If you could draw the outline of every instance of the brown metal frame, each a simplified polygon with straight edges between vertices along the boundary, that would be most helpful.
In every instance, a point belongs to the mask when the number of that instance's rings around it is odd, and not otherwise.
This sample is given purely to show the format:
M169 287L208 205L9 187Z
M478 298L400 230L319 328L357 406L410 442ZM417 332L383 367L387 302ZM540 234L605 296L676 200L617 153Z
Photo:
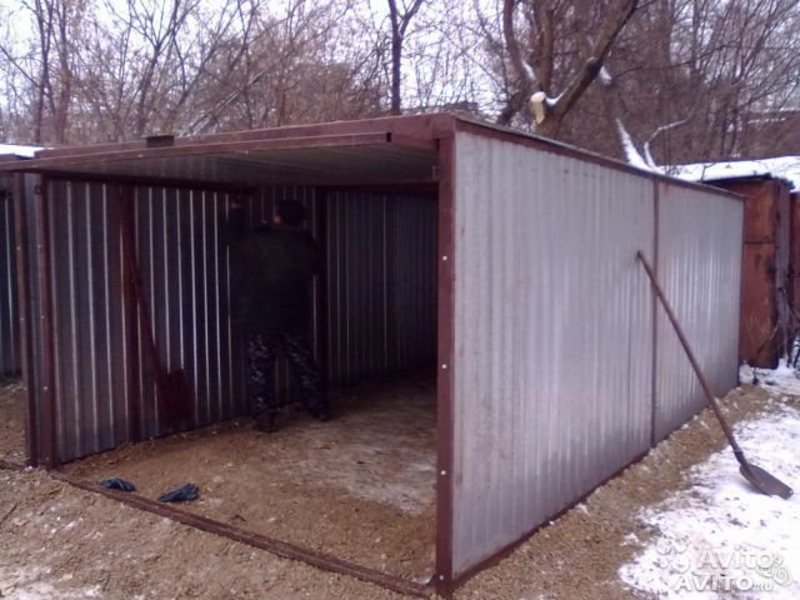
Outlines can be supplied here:
M40 453L48 468L54 468L58 463L55 421L56 414L55 397L55 346L53 326L50 243L49 183L46 177L37 174L34 189L37 216L36 221L37 255L40 301L40 324L42 352L41 363L41 412L39 420L41 439Z
M226 193L242 193L253 192L259 188L252 186L246 186L229 183L210 182L196 179L189 180L155 177L103 174L81 173L70 173L50 169L32 168L26 166L26 172L36 173L46 176L51 180L61 180L70 182L97 183L112 185L121 185L151 187L159 187L180 190L199 190L216 191Z
M198 145L205 146L216 143L238 143L254 141L267 141L288 140L298 138L314 138L326 136L346 136L356 134L380 133L382 135L391 134L401 141L411 138L420 138L424 140L433 140L451 130L456 116L439 112L438 114L390 117L323 123L308 125L297 125L274 128L176 138L172 149ZM37 158L48 158L87 157L111 151L147 149L146 140L133 141L40 150L36 154Z
M338 559L329 555L312 550L306 549L232 526L228 524L172 507L138 495L107 489L99 485L79 479L57 471L49 471L50 477L81 490L101 495L137 509L157 515L194 528L230 539L271 553L285 559L302 561L322 570L347 575L358 579L405 595L428 598L433 594L433 588L374 569ZM22 466L0 460L0 470L23 471Z
M31 342L28 335L31 324L29 312L28 297L28 240L27 213L25 201L25 174L15 172L13 180L13 192L17 272L17 292L19 307L21 361L23 376L27 385L27 395L25 423L26 432L27 462L30 466L38 464L38 435L36 404L32 400L32 380L30 370L30 362Z
M41 170L77 167L91 159L92 163L107 163L119 161L178 157L217 154L240 154L244 155L272 150L337 148L390 145L414 149L435 151L434 140L394 134L387 131L383 132L294 137L277 139L266 139L227 141L219 141L162 147L148 147L129 149L110 148L103 152L91 155L76 153L54 157L42 156L30 160L26 168ZM1 165L0 170L12 170L11 165L19 163L10 163Z
M455 154L455 135L451 135L440 139L439 153L438 242L437 349L437 459L436 566L434 578L437 591L448 596L453 591L453 485L454 451L453 447L454 427L454 357L455 249Z

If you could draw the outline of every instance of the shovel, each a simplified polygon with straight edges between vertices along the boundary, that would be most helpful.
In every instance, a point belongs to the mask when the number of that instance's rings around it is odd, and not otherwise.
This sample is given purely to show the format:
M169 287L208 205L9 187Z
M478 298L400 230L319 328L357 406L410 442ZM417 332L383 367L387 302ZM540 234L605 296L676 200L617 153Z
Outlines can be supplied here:
M735 439L732 431L722 414L718 403L686 339L674 313L663 292L650 265L640 250L636 256L641 262L668 317L683 347L708 400L709 405L713 410L729 442L740 467L740 473L755 488L762 493L769 496L776 495L784 499L791 498L794 490L763 469L749 462Z
M155 380L160 416L167 428L182 428L187 424L193 405L192 397L185 373L182 369L167 372L160 361L151 318L141 287L141 278L133 243L134 234L132 200L127 194L121 201L121 232L123 240L123 257L127 265L133 297L138 308L143 332L144 352Z

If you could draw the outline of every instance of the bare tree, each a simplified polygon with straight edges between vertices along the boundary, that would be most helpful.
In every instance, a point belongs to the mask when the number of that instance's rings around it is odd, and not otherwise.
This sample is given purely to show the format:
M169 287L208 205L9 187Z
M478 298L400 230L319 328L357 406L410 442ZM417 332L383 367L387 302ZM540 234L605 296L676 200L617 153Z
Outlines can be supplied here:
M423 0L411 0L410 4L402 0L402 10L398 9L397 0L388 0L389 14L391 26L391 104L390 113L396 115L401 114L402 108L402 67L403 45L409 25L423 4Z
M587 7L569 6L558 0L532 0L525 2L518 0L503 0L503 37L510 62L515 72L517 85L497 121L508 125L537 89L539 93L533 96L536 110L537 132L556 138L564 118L599 74L615 40L638 7L638 0L616 0L603 11L603 17L597 24L597 37L589 40L589 30L582 32L583 38L579 39L583 56L561 91L556 94L554 87L554 71L560 66L557 54L561 30L558 26L564 24L564 18L581 19L576 11ZM515 20L520 8L527 22L531 48L528 58L524 57L517 39Z

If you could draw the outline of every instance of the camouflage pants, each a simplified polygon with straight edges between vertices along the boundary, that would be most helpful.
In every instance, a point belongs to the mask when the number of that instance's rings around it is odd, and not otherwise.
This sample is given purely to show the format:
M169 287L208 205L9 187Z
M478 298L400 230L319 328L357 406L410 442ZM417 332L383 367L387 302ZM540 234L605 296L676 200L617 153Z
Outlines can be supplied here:
M312 415L318 418L327 418L328 407L325 395L323 391L319 368L315 362L308 336L292 334L278 334L274 335L254 334L248 338L247 352L249 371L248 379L251 410L255 416L263 415L272 425L279 406L276 389L276 363L278 352L283 350L289 362L291 370L299 386L302 402Z

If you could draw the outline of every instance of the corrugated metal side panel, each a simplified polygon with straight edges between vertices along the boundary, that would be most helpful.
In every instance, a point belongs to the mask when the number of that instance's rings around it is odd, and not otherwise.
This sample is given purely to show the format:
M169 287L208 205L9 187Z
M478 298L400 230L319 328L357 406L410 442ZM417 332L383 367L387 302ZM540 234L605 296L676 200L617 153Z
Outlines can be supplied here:
M127 443L130 419L126 365L129 361L121 269L122 261L119 210L110 185L56 180L49 183L51 213L51 251L56 359L56 397L58 458L63 462ZM230 194L214 191L137 187L134 194L136 247L143 294L148 306L160 358L167 370L184 368L195 403L191 423L195 427L236 416L246 411L240 360L234 359L233 333L229 317L229 251L219 243L219 231L229 206ZM147 361L142 352L145 334L139 321L139 384L142 395L139 418L145 438L169 433L158 411L158 401Z
M455 147L455 240L454 473L454 572L456 576L512 542L591 489L647 449L651 434L652 298L646 276L634 257L639 249L650 251L654 244L653 182L646 179L579 160L485 137L458 132Z
M21 369L20 338L18 315L16 254L15 249L15 230L13 200L10 193L0 189L0 375L6 375L17 374Z
M658 276L682 326L689 342L716 393L722 395L737 384L741 265L744 203L710 192L669 185L662 182L659 189L658 215L659 231ZM657 312L657 370L655 436L659 441L703 408L706 402L696 377L663 310Z
M337 190L326 195L327 229L326 233L327 273L329 378L335 384L349 384L360 378L411 369L432 364L435 359L436 329L436 206L433 200L411 196Z
M140 421L144 438L170 433L159 413L155 387L144 351L145 332L139 319L138 357L130 357L123 294L120 213L114 190L111 185L58 179L49 182L53 311L56 357L55 382L58 458L62 462L128 443L130 422ZM344 192L329 197L327 238L331 308L328 316L332 382L336 384L431 363L435 352L435 202L421 198ZM148 306L160 358L167 370L183 368L195 401L190 426L197 427L247 413L242 335L230 320L232 277L229 250L220 244L219 232L229 212L232 196L225 192L140 186L134 193L135 241L143 294ZM239 198L247 204L252 225L268 220L278 200L296 200L307 205L310 231L321 233L322 217L314 188L264 188L255 197ZM141 402L130 402L127 363L136 360ZM280 393L287 395L291 378L285 363L278 364ZM314 330L315 346L320 349L321 331ZM130 405L138 406L138 415L129 415Z

